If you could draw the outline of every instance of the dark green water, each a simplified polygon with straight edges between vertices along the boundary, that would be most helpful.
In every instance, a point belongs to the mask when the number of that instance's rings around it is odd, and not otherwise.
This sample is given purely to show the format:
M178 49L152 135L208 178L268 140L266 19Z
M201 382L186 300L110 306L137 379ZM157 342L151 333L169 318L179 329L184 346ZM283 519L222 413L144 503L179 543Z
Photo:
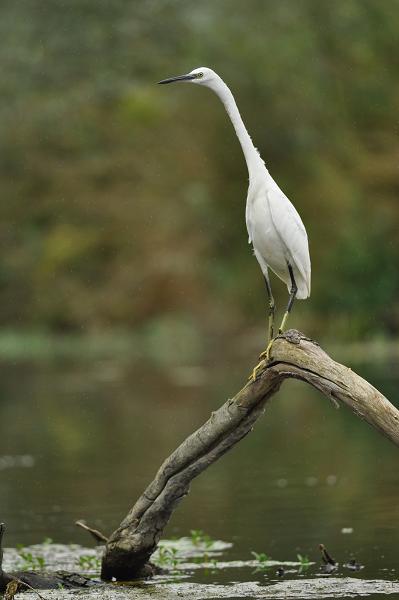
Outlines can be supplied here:
M59 364L3 364L1 368L0 437L0 517L8 526L6 545L39 543L46 537L62 543L77 542L90 546L90 539L73 524L80 517L107 533L117 525L150 480L163 459L218 406L240 388L247 374L246 366L227 359L202 368L161 370L150 365L132 365L111 361ZM190 529L202 529L213 537L234 542L227 559L249 559L251 551L264 552L274 559L295 560L298 552L319 562L318 544L323 542L338 561L344 562L354 557L366 567L359 576L367 578L397 578L399 535L399 484L398 451L392 444L344 408L336 410L329 401L301 382L287 382L269 405L265 415L250 435L197 480L173 517L166 533L168 537L186 535ZM384 370L359 365L356 369L398 405L399 399L398 383L391 368ZM218 574L217 580L236 578L237 573ZM341 533L348 527L353 533Z

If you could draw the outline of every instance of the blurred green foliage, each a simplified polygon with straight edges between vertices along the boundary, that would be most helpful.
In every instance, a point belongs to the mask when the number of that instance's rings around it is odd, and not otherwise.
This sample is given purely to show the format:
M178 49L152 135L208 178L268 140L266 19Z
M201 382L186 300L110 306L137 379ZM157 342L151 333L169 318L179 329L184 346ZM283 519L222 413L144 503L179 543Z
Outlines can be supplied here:
M241 150L221 105L209 91L188 85L160 88L154 82L205 64L217 70L232 88L249 131L273 175L301 213L309 233L313 270L313 298L297 305L291 323L315 334L356 338L377 334L399 334L398 139L399 64L397 58L398 0L338 0L329 3L316 0L250 0L244 5L237 0L162 0L126 2L121 0L3 1L0 10L0 124L1 245L0 290L1 326L90 332L111 327L142 328L172 315L191 321L206 331L231 332L263 324L266 303L261 275L247 245L244 218L247 173ZM286 289L273 279L280 306L286 301Z

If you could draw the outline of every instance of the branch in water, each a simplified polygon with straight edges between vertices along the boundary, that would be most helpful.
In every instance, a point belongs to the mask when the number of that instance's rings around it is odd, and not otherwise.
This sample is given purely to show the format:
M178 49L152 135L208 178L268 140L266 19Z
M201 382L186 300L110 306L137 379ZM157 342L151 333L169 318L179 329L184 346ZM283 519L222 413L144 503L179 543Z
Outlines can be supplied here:
M278 390L284 380L292 378L304 381L316 388L336 404L340 402L344 403L358 416L366 421L399 446L399 411L371 385L348 368L334 361L316 343L297 331L291 330L275 339L272 350L273 357L270 363L264 361L258 370L256 379L249 382L233 399L229 399L222 407L215 411L204 425L186 439L163 463L153 481L138 500L116 531L109 537L102 563L102 579L128 580L150 575L154 571L149 560L173 511L188 492L191 481L251 431L255 422L264 412L266 403Z

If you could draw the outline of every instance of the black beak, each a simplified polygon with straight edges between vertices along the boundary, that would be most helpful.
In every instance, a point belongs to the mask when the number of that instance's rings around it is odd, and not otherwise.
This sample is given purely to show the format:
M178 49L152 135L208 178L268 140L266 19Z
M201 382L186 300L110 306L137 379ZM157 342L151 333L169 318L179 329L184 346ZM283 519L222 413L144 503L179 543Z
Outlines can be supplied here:
M189 81L197 78L195 77L198 77L194 74L186 74L188 75L183 75L170 78L159 81L158 84L166 84L178 81Z

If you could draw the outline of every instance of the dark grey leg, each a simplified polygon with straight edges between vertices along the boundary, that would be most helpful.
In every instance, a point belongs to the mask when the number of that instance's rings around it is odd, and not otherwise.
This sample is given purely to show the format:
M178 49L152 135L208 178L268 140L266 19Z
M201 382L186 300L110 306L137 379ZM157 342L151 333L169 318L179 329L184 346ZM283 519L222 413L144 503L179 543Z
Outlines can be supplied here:
M273 340L274 326L275 304L274 298L272 292L270 282L267 276L264 276L264 279L268 296L269 304L269 311L268 334L268 341Z
M279 334L283 333L286 325L287 320L292 308L298 289L295 280L292 268L290 264L288 264L288 268L290 276L291 282L291 288L287 308L285 313L281 324L279 330Z

